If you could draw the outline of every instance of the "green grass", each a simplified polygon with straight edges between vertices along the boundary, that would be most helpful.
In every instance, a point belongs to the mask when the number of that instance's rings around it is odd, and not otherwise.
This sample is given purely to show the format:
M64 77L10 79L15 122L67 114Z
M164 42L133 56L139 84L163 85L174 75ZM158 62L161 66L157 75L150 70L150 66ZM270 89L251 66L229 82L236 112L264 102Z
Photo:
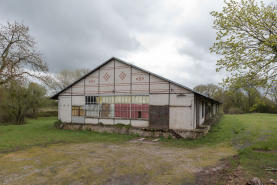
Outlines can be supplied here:
M37 119L28 119L28 123L24 125L18 125L0 126L0 152L12 151L32 146L63 142L68 143L78 143L99 141L104 142L124 142L129 140L135 137L134 135L123 135L107 133L100 133L89 131L61 130L53 127L55 121L57 121L57 117L41 117Z
M212 146L210 147L225 146L232 146L237 148L240 159L240 165L248 171L254 176L257 176L261 178L271 178L276 177L276 173L269 172L265 170L267 166L268 167L277 168L277 114L264 114L258 113L256 114L224 115L221 119L219 124L212 127L212 129L205 137L193 140L185 139L178 140L168 139L161 139L164 141L170 146L174 145L180 147L184 146L191 147Z
M266 171L266 167L277 168L277 114L241 114L239 115L224 115L221 119L220 123L214 126L211 130L205 137L193 140L189 139L173 140L175 139L161 139L166 146L175 147L237 147L240 158L240 165L255 176L266 178L273 178L276 174ZM36 119L28 119L28 124L17 126L16 125L0 126L0 152L11 151L37 145L42 145L61 142L70 143L74 143L95 142L99 141L104 142L124 142L134 138L136 135L124 135L105 133L99 133L90 131L60 130L53 127L54 122L57 120L57 117L43 117ZM122 126L126 127L126 125L118 124L117 126Z

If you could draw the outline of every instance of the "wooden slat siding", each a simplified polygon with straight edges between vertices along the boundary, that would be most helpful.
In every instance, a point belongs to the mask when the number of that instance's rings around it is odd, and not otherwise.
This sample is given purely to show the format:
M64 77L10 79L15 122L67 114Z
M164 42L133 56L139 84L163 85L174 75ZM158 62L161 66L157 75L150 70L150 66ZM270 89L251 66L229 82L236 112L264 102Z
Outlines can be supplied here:
M132 76L136 76L145 75L149 75L146 73L140 72L138 73L132 73Z
M105 71L106 70L114 70L114 67L101 67L101 70Z
M115 69L122 69L131 68L131 66L116 66Z

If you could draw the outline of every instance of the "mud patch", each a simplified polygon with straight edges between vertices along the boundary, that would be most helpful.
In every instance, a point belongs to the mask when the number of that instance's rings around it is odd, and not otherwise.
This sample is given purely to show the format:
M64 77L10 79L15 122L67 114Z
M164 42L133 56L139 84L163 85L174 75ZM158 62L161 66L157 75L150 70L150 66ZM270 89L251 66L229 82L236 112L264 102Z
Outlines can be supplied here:
M205 168L200 172L196 174L195 179L195 184L200 185L222 184L234 185L241 184L245 184L252 177L240 166L239 165L239 159L237 155L236 155L232 157L234 158L226 158L221 160L221 162L213 166L210 166Z

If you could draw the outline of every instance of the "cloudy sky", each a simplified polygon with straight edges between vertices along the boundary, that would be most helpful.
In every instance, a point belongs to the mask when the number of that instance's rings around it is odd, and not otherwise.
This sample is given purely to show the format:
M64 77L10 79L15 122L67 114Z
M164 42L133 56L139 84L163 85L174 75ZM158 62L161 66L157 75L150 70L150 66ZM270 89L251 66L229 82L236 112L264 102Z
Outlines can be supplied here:
M56 73L63 69L73 70L77 68L88 68L92 69L104 62L113 56L121 59L192 88L196 85L210 83L218 84L228 74L224 71L216 72L216 62L219 57L209 52L209 48L215 43L216 32L212 27L213 18L210 14L211 11L221 11L224 5L223 0L141 0L137 1L125 0L0 0L0 24L6 24L7 21L13 22L14 20L22 21L29 26L32 36L36 37L38 51L43 52L51 73ZM272 2L268 0L267 3Z

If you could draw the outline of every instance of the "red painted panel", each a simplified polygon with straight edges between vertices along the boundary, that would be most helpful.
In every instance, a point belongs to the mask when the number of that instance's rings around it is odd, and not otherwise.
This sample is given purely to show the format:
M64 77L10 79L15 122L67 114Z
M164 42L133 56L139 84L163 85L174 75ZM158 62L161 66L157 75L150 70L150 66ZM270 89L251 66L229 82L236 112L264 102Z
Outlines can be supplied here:
M149 106L148 104L144 104L140 105L135 104L129 105L131 104L115 104L115 117L124 118L130 118L130 110L131 112L131 118L138 118L140 113L141 117L142 118L148 119L149 117L149 112L148 114ZM132 107L132 112L131 110Z

